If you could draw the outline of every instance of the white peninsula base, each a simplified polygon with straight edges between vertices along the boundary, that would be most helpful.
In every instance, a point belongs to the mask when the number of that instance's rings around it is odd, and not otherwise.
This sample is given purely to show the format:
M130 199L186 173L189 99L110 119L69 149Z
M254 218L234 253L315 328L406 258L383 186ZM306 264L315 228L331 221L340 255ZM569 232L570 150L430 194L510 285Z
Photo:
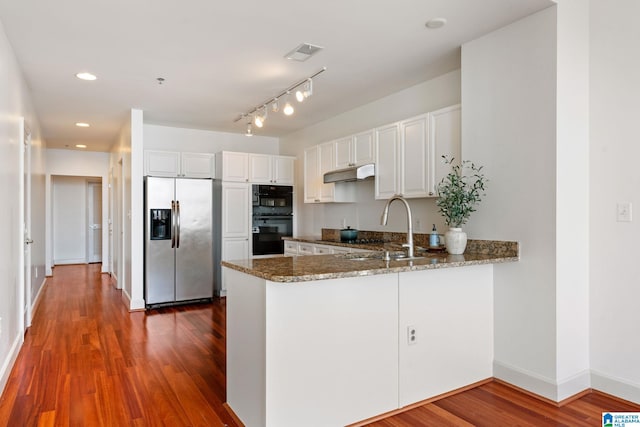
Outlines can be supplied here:
M246 426L342 426L384 413L491 377L493 356L493 266L489 264L313 281L287 283L273 282L226 267L227 311L227 404ZM411 340L410 330L415 331L415 340Z

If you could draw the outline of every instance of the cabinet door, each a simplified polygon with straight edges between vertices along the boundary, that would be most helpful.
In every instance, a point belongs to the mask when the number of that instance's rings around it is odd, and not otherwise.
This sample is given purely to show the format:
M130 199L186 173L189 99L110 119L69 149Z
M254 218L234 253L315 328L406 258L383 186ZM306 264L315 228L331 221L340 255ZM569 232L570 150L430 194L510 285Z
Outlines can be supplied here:
M294 181L294 157L278 156L273 156L273 182L277 184L288 185L293 185Z
M353 161L354 165L360 165L374 163L375 159L374 152L374 131L368 131L363 133L355 135L353 138Z
M286 240L284 243L284 255L287 256L293 256L298 254L298 242Z
M401 148L400 189L402 195L407 198L416 197L427 197L429 192L428 168L429 162L428 115L424 115L416 118L401 122Z
M222 238L249 238L250 220L250 188L249 184L228 184L224 183L222 186Z
M461 110L460 105L456 105L439 110L430 113L430 123L429 127L430 133L430 142L432 154L432 161L430 164L432 172L429 177L431 181L429 195L437 196L437 186L450 170L450 166L444 163L442 157L443 155L454 158L458 164L461 160Z
M253 183L260 183L269 184L273 182L272 160L272 156L261 154L249 154L249 181Z
M320 164L319 157L319 146L314 146L305 150L304 155L304 203L315 203L320 202L320 196L319 192L320 186L318 179L320 172L319 168Z
M375 175L375 199L388 199L399 193L398 181L397 177L399 168L398 147L399 125L397 123L375 129L375 160L376 166Z
M214 175L214 154L204 153L181 153L181 176L195 178L212 178Z
M493 265L483 265L458 268L438 269L399 273L399 402L401 407L489 378L493 375ZM408 331L410 326L415 332L415 340L410 343Z
M223 255L221 260L234 260L249 259L249 245L248 239L223 239L222 251Z
M334 148L333 143L326 143L319 146L320 167L318 181L320 185L320 200L324 202L329 202L334 201L334 183L325 184L323 181L323 177L324 173L335 170L335 165Z
M315 245L314 248L314 254L322 255L323 254L332 254L334 253L334 249L330 246L326 245Z
M170 177L178 177L180 172L180 152L154 151L148 150L144 152L145 175L149 176Z
M314 255L315 253L314 246L313 244L305 243L299 243L298 246L298 254L301 255Z
M343 169L348 167L353 166L354 159L353 146L353 141L352 137L346 137L333 142L334 149L335 163L335 169Z
M234 152L222 152L222 180L225 181L248 182L249 177L248 168L248 153Z

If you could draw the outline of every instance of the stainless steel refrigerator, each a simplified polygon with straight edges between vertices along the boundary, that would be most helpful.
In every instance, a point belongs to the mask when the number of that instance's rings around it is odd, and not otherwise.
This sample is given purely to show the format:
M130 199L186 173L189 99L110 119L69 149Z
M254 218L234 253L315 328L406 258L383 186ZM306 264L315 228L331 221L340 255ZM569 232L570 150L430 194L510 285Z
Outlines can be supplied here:
M212 181L208 179L145 177L145 304L149 307L211 299L213 295L213 254Z

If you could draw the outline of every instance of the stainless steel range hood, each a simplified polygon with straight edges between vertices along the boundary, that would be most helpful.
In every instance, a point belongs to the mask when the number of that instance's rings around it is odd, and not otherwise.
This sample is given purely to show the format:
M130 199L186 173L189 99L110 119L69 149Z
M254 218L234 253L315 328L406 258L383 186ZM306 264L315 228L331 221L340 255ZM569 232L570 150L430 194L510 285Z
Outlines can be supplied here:
M375 176L375 164L368 164L360 166L347 168L328 172L324 174L324 183L346 182L362 180Z

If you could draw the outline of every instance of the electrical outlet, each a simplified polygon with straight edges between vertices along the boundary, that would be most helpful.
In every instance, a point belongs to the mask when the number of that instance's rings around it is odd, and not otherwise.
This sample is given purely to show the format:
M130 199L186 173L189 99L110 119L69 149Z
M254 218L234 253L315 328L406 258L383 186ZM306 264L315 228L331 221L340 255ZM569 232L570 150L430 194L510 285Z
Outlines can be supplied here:
M421 221L420 219L416 219L415 223L416 229L416 231L421 231Z
M629 202L618 202L617 205L617 222L632 222L632 204Z
M417 342L417 336L416 329L414 326L410 325L411 326L407 326L407 339L408 345L415 345Z

